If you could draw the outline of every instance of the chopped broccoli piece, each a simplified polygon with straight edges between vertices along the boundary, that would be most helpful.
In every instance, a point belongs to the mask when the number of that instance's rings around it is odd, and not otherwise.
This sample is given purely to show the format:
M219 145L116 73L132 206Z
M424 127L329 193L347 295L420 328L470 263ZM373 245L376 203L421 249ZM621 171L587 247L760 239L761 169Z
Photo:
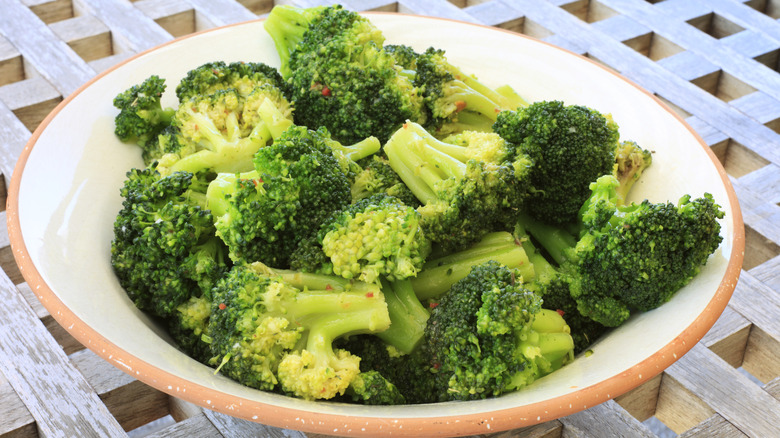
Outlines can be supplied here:
M405 399L395 385L383 377L379 372L371 370L359 373L353 380L347 389L346 393L353 401L368 405L399 405L405 403Z
M338 5L308 9L284 5L273 8L264 25L276 44L282 63L281 71L287 81L291 99L296 106L295 123L314 129L325 126L338 141L352 144L371 135L383 142L407 119L422 120L424 114L422 98L407 77L400 75L394 59L382 46L384 39L381 33L369 20L355 12L347 10Z
M416 295L409 279L392 281L382 280L382 289L386 300L391 321L391 325L389 329L375 335L394 348L401 354L408 354L415 350L422 338L429 315L429 311L423 305Z
M353 203L361 199L377 194L382 193L397 198L404 204L415 208L421 205L419 201L392 168L386 158L376 155L372 155L358 162L361 166L361 170L356 172L352 180L351 191Z
M151 163L157 155L156 139L159 133L170 125L175 110L171 108L161 108L161 98L166 88L165 80L154 74L140 84L135 85L114 97L113 105L120 111L115 118L115 133L122 141L135 143L142 148L142 158L147 165Z
M524 169L509 158L505 161L491 162L469 159L463 156L464 147L445 143L437 139L417 123L408 122L391 137L384 147L390 165L423 205L417 209L421 213L423 230L430 239L449 250L461 249L476 241L485 234L505 226L511 228L512 219L525 198Z
M259 263L235 265L214 289L209 329L213 356L212 363L218 366L218 371L248 386L260 389L281 391L308 399L328 399L342 394L359 373L359 358L344 350L334 348L332 344L339 337L362 333L373 333L387 329L390 321L380 287L363 283L351 282L336 277L275 270Z
M530 171L530 197L525 210L537 220L555 224L563 224L576 221L578 211L589 195L589 184L601 175L612 173L615 162L615 152L618 146L618 127L609 115L604 115L593 109L578 105L565 105L559 101L539 101L512 111L501 111L492 129L507 141L516 145L520 151L529 157L534 164Z
M114 225L114 237L111 244L111 263L120 283L137 307L160 317L168 317L192 297L207 295L212 287L230 265L224 246L216 237L211 212L205 208L205 198L202 185L190 173L178 172L162 178L154 167L143 169L133 169L127 173L127 178L121 191L123 206L116 218Z

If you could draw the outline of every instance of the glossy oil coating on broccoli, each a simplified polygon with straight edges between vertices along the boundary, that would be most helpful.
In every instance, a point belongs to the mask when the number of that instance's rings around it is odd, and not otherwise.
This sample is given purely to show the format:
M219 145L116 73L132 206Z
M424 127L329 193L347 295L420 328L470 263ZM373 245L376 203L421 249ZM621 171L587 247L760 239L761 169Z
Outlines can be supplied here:
M212 360L220 372L250 387L280 391L308 399L328 399L342 394L359 373L360 358L344 350L333 347L333 341L343 336L384 330L391 324L380 287L362 283L349 282L337 277L273 270L259 263L236 265L214 288L209 329Z
M283 88L284 83L280 74L276 69L266 64L257 62L233 62L228 64L223 61L214 61L199 66L189 71L176 87L176 94L180 102L184 102L192 98L212 94L217 91L227 89L233 89L243 96L250 94L256 87L267 85L273 88Z

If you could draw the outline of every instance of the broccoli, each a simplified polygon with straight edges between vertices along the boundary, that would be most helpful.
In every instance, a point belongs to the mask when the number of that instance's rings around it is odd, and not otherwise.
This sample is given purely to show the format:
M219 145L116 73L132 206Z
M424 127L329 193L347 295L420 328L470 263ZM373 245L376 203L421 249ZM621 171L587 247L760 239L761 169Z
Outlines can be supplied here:
M519 271L523 278L534 278L534 269L524 249L510 232L502 231L495 231L487 234L470 247L459 251L443 254L432 254L422 268L418 275L410 279L411 286L418 298L424 301L436 300L450 289L453 284L462 279L470 272L471 268L489 261L494 261Z
M380 276L392 280L399 280L417 275L430 250L430 242L425 236L420 225L420 215L414 208L403 205L395 198L382 194L378 194L350 205L324 221L319 232L323 252L331 259L333 272L345 278L355 278L367 282L376 282Z
M375 335L401 354L408 354L416 349L423 336L427 321L429 317L429 311L425 308L416 294L409 279L391 281L382 280L382 287L391 321L390 328Z
M348 205L351 200L349 179L345 173L344 164L348 157L372 154L377 146L375 142L363 141L351 151L352 146L343 146L331 139L327 129L312 130L294 125L286 129L269 145L258 150L253 159L254 170L242 173L220 173L209 185L207 194L208 204L215 217L217 233L226 243L234 260L259 261L274 267L287 267L292 253L300 241L317 232L325 219Z
M394 171L386 158L375 154L357 162L362 170L357 171L352 179L351 189L352 199L353 203L357 201L379 193L384 193L398 199L404 204L415 208L419 206L420 202Z
M463 152L469 148L445 143L437 139L416 122L406 122L383 147L390 165L423 205L417 209L421 213L423 230L430 239L450 251L464 248L489 232L502 228L511 228L513 217L522 204L525 197L527 169L526 160L510 155L504 160L496 162L483 161L465 156Z
M565 231L539 223L528 217L520 219L520 224L547 252L559 265L558 270L561 280L569 284L571 297L576 301L579 313L607 327L614 327L623 323L633 312L651 310L666 302L696 275L722 241L718 219L725 215L709 193L695 199L688 195L682 196L676 204L669 202L652 203L648 200L636 203L624 204L620 196L620 181L612 174L601 177L590 186L592 194L585 202L580 213L582 228L581 236L565 238Z
M508 268L492 260L473 268L466 277L454 284L433 309L421 345L407 362L408 366L428 371L419 376L419 382L413 382L400 388L406 399L421 402L433 402L455 400L473 400L496 396L525 387L537 379L558 369L573 359L573 342L568 326L558 312L542 308L542 300L539 296L525 287L517 270Z
M213 364L218 366L217 370L243 384L254 388L279 391L308 399L329 399L342 394L359 373L360 358L340 349L334 349L333 342L339 337L362 333L372 333L388 329L390 321L383 295L378 286L346 280L335 277L272 269L260 263L235 265L214 287L209 328L209 334Z
M287 83L290 99L296 106L295 123L315 129L324 125L339 142L353 143L370 136L376 136L382 143L407 119L422 121L425 115L423 99L408 77L401 75L392 55L383 50L384 36L369 20L355 12L346 10L339 5L306 9L283 4L273 8L264 24L265 28L275 42L281 61L281 71Z
M208 341L209 321L211 310L211 296L210 291L198 297L193 296L187 301L179 305L171 315L165 321L169 333L179 348L189 356L206 365L211 358L211 348Z
M352 381L346 392L353 402L357 402L369 405L399 405L405 403L405 399L395 385L386 379L377 371L373 370L359 373Z
M589 184L600 176L612 173L615 162L615 152L618 147L618 126L609 115L604 115L593 109L578 105L565 105L560 101L542 101L510 111L501 111L492 129L507 141L516 145L520 151L529 157L534 164L530 172L530 197L526 205L526 211L537 220L555 224L563 224L576 221L578 211L589 195Z
M215 235L214 220L210 211L205 208L205 185L188 172L177 172L162 178L153 166L145 169L132 169L127 174L127 178L120 192L124 199L122 208L117 215L114 225L114 237L111 243L111 263L121 285L138 308L164 318L176 312L177 307L194 297L208 295L210 289L230 266L226 248Z
M121 141L135 143L142 148L142 158L147 165L159 156L156 140L159 133L170 125L175 109L171 108L161 108L161 98L166 88L165 80L154 74L140 84L135 85L116 96L113 101L113 105L121 111L115 116L115 133Z
M163 155L159 160L158 168L163 174L179 171L187 171L193 173L224 173L246 172L253 169L253 157L256 152L272 140L273 136L281 132L292 124L289 104L278 89L267 85L255 87L246 97L233 88L221 89L210 94L193 97L179 105L172 122L178 131L172 134L170 141L185 145L174 152Z
M255 62L233 62L229 64L222 61L214 61L202 65L189 71L176 87L176 94L180 103L202 96L212 94L217 91L227 89L234 89L242 96L246 96L259 86L269 86L273 88L284 89L284 82L279 72L274 68L263 63Z

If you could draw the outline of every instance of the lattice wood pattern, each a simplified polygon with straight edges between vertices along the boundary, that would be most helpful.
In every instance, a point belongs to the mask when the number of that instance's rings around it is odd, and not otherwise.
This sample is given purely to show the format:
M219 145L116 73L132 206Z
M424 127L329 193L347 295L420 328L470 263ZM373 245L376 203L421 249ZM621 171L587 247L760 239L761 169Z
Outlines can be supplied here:
M780 0L398 0L346 0L340 3L354 10L378 10L445 17L501 27L540 38L606 64L652 92L682 115L702 136L729 172L741 203L748 236L744 270L731 303L710 333L678 362L653 379L617 399L566 418L494 436L656 436L661 430L687 437L732 436L780 436L780 63ZM0 436L122 436L128 431L133 436L308 436L243 421L187 404L142 384L91 353L68 335L38 302L16 268L6 232L0 233L0 372ZM275 3L271 0L0 0L0 169L7 182L21 150L35 128L62 99L94 75L136 53L185 34L266 15ZM324 2L302 0L289 2L306 7Z

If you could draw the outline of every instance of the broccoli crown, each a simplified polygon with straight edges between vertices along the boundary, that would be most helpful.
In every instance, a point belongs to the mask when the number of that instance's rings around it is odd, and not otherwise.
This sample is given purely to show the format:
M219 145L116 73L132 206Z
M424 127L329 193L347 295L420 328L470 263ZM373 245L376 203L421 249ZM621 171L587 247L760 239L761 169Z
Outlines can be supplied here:
M357 162L361 166L361 170L356 172L352 180L351 192L352 196L352 203L376 194L382 193L399 199L403 204L414 207L418 207L421 204L414 194L404 183L391 167L387 159L378 155L373 155Z
M326 217L350 203L349 182L331 148L325 131L313 131L297 125L286 129L271 145L261 148L254 157L255 170L242 174L220 174L209 187L209 204L215 212L217 233L225 242L230 249L231 257L236 260L260 261L275 267L284 267L288 265L290 256L300 240L316 232Z
M316 273L333 275L333 265L330 258L324 252L319 237L319 233L314 233L300 239L290 255L289 264L291 269L311 273Z
M194 296L208 295L210 288L229 266L224 247L215 239L212 213L204 208L205 202L199 184L190 173L179 172L163 178L152 166L143 170L133 169L127 173L127 178L120 192L123 198L123 209L118 213L114 225L114 237L111 244L111 263L120 283L137 307L162 317L170 316L177 307Z
M308 23L308 27L289 55L289 73L284 76L287 80L291 99L296 105L295 117L296 123L314 128L325 126L337 140L347 143L353 143L373 135L383 142L408 118L418 120L422 118L422 98L417 94L408 78L400 74L392 56L382 49L384 37L365 17L337 6L321 9ZM275 41L285 38L286 32L281 29L278 33L270 32ZM274 22L288 20L280 15L273 21L269 15L269 26L274 27ZM283 28L277 23L276 28Z
M400 44L387 44L383 46L386 52L392 55L397 65L406 70L416 71L417 67L417 60L420 55L411 46Z
M359 371L359 358L332 346L334 339L356 333L370 333L385 329L390 325L386 305L380 290L367 284L346 282L339 278L288 271L277 271L259 263L236 265L213 289L209 334L213 364L219 364L218 370L245 385L260 389L285 391L307 399L330 398L343 393Z
M513 164L508 162L494 163L465 158L462 147L445 143L437 139L420 125L412 122L406 122L385 145L384 150L393 169L421 202L423 206L418 209L422 216L423 229L431 240L441 245L448 251L461 249L476 241L485 234L506 224L516 212L525 197L523 184Z
M573 343L566 324L557 312L541 310L541 297L523 286L518 272L490 260L473 268L465 278L456 283L432 310L420 351L427 360L438 390L428 396L432 401L471 400L494 396L528 385L536 379L560 367L572 357Z
M405 403L405 399L396 386L375 370L368 371L359 373L353 380L351 384L347 389L347 395L354 401L369 405L397 405Z
M648 167L652 164L652 153L644 149L635 142L630 140L620 142L615 152L615 164L613 174L619 182L618 194L620 202L625 202L627 196L634 184Z
M426 106L431 116L425 127L443 133L463 130L464 126L471 130L481 130L488 131L500 111L509 109L503 105L503 98L495 91L477 81L477 79L464 73L447 61L444 50L433 48L429 48L417 57L414 84L422 92Z
M236 90L243 96L250 94L255 87L267 84L280 89L284 87L284 82L279 72L274 68L263 63L255 62L246 63L242 62L233 62L229 64L222 61L208 62L189 71L177 86L176 93L180 103L202 95L209 95L219 90L231 88Z
M115 116L115 133L121 141L137 143L142 149L144 161L149 164L155 154L156 146L155 141L158 134L169 125L174 112L173 108L161 108L161 98L166 88L165 80L154 74L139 84L135 85L119 94L113 99L113 105L121 111Z
M420 225L420 214L413 208L405 205L395 198L383 194L379 194L358 201L331 216L323 225L319 233L322 244L323 251L331 260L334 273L345 278L356 278L362 281L375 282L381 277L398 280L416 275L430 251L430 242L425 236Z
M611 207L612 216L607 218L603 211L598 216L603 225L598 228L596 220L573 249L572 259L576 265L577 281L573 282L572 297L577 301L580 312L607 326L615 326L623 322L631 310L645 311L656 308L670 299L674 293L691 280L721 243L719 219L725 214L706 192L703 197L692 200L689 195L683 196L676 205L670 202L655 203L645 200L641 203ZM614 176L605 176L593 184L595 194L602 183L614 186ZM595 208L608 209L607 203L595 203Z
M514 144L533 161L530 178L532 188L527 208L527 212L539 220L551 223L561 224L575 221L580 207L590 194L589 184L600 176L612 173L615 162L615 151L618 145L618 127L609 115L604 115L593 109L578 105L565 106L561 101L540 101L514 111L501 111L492 129L508 141Z
M167 320L167 330L177 345L189 356L202 363L207 364L211 357L211 353L208 335L209 331L208 327L211 307L210 296L203 295L199 297L192 297L187 301L179 305Z

